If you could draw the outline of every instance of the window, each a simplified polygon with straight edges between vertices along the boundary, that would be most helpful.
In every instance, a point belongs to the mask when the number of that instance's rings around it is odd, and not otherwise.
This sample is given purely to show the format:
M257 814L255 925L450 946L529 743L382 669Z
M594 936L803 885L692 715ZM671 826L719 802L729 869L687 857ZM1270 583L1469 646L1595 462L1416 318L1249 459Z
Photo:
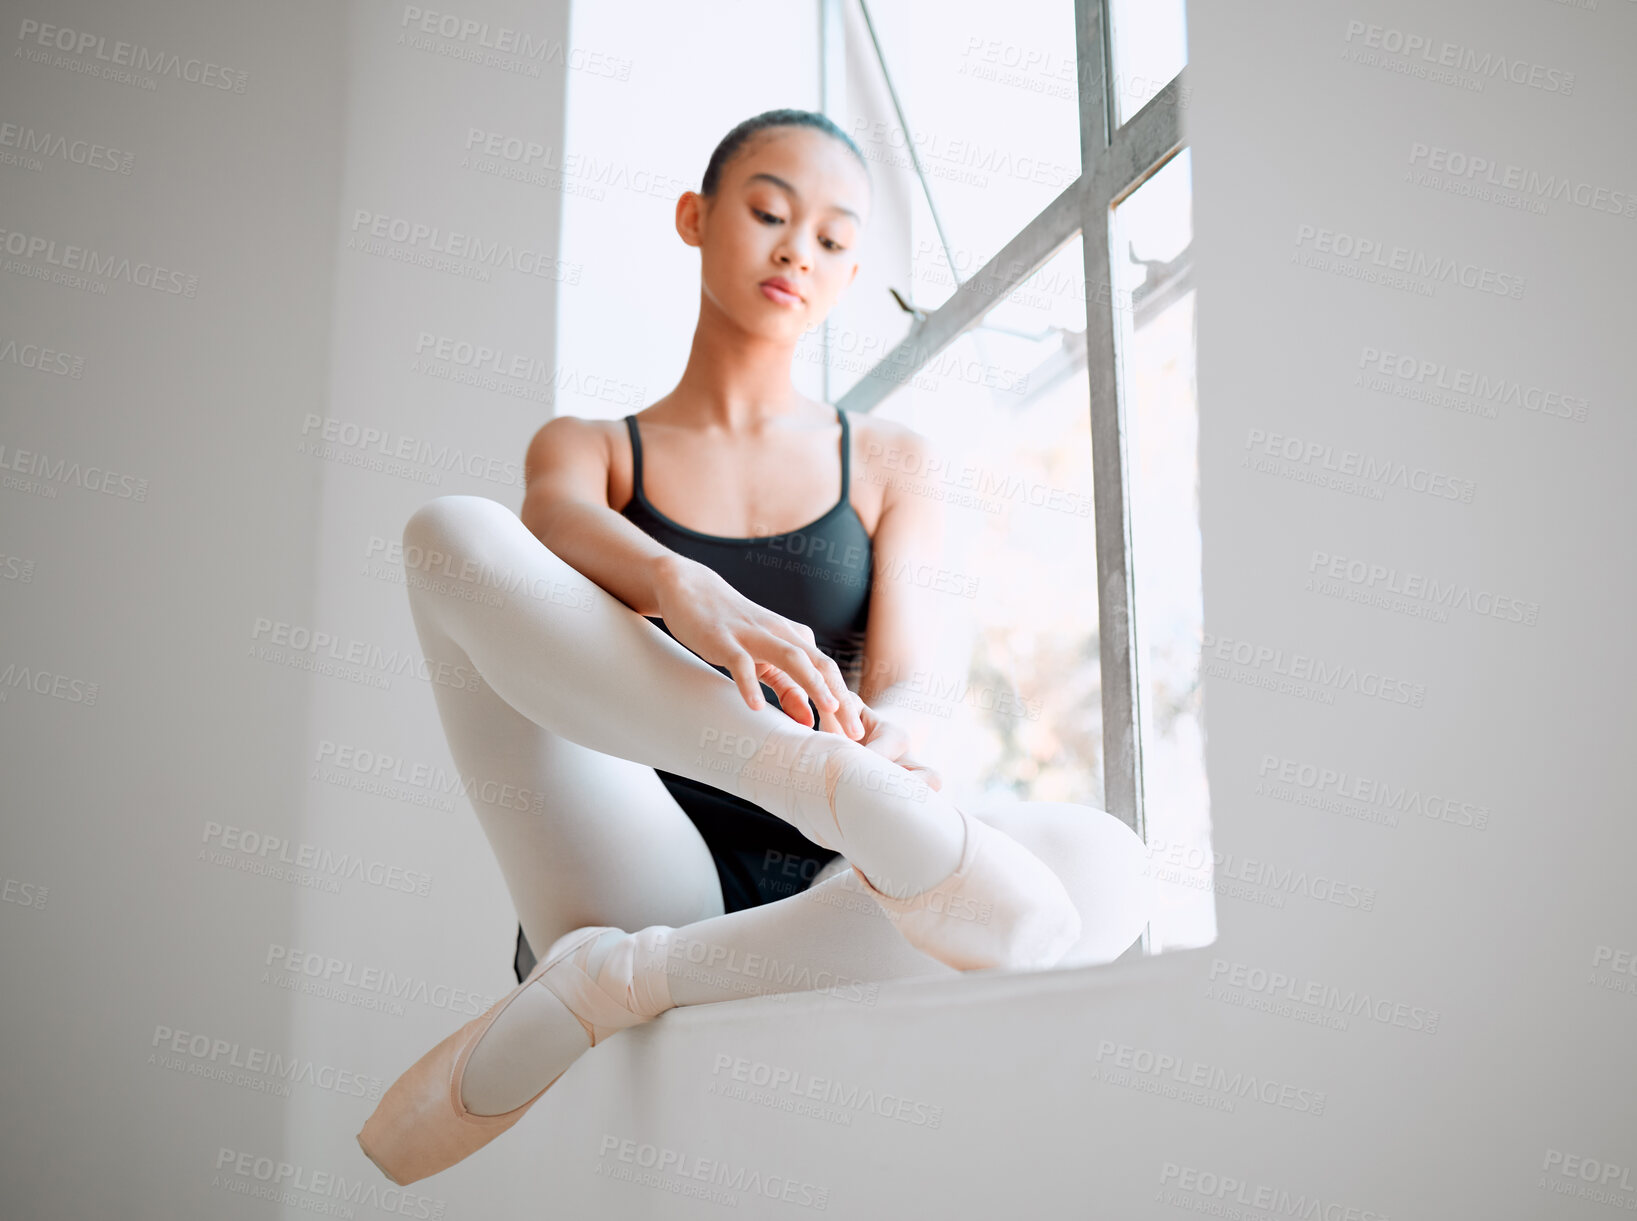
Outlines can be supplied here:
M880 410L933 437L992 491L950 515L956 549L945 563L977 577L966 680L981 699L960 746L980 786L1036 800L1095 804L1127 822L1148 844L1161 900L1141 952L1207 944L1216 938L1199 679L1202 609L1198 503L1189 159L1181 135L1185 45L1181 0L1023 0L998 10L977 0L948 0L934 24L905 0L822 0L824 107L863 147L879 186L912 191L909 266L894 290L912 313L897 315L900 338L874 365L826 359L827 395L851 411ZM884 109L867 120L847 112L844 100ZM869 65L873 80L848 81Z

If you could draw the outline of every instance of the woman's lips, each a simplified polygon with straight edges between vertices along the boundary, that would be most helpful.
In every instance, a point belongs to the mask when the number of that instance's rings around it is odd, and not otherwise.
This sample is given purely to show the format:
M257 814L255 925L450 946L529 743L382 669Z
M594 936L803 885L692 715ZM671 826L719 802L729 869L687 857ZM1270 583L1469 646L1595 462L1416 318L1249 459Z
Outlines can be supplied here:
M798 306L802 304L802 298L779 287L770 282L763 282L760 287L765 296L777 303L790 306Z

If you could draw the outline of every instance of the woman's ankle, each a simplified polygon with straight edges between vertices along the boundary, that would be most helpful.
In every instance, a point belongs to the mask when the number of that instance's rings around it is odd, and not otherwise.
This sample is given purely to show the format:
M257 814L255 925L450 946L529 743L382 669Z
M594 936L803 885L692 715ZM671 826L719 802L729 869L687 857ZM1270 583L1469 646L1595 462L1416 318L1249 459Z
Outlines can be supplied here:
M959 813L947 797L927 784L923 777L859 743L837 734L798 729L772 732L755 752L746 757L733 782L737 794L792 824L809 839L848 858L860 872L893 879L884 889L906 896L929 888L954 871L965 841Z
M602 989L617 999L634 1013L650 1019L673 1007L666 968L673 930L670 926L652 925L635 932L602 939L593 948L587 964L588 972Z

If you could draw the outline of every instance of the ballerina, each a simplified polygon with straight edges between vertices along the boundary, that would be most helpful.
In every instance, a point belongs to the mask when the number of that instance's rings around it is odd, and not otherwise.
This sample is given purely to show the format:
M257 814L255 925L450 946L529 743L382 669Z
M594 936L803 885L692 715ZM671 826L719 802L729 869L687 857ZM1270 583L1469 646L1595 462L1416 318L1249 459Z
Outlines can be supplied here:
M585 1050L674 1006L995 968L1025 970L1111 961L1132 944L1148 918L1141 841L1118 819L1087 805L1033 802L966 811L943 794L941 776L914 759L912 732L879 712L919 660L924 591L896 576L935 556L942 530L937 501L890 477L853 480L856 452L924 460L928 442L910 429L810 400L794 391L789 373L800 336L823 319L854 278L872 191L863 155L837 126L814 112L778 109L739 123L715 149L699 190L676 203L677 233L701 253L701 309L687 368L672 393L622 422L555 417L530 442L522 513L480 496L444 495L417 509L404 528L405 555L439 556L443 571L506 574L505 595L467 599L446 583L410 583L411 612L427 663L474 669L486 681L478 691L433 686L441 721L460 771L550 796L538 814L470 793L531 945L548 947L512 992L439 1043L392 1084L357 1137L364 1152L393 1181L406 1185L456 1164L515 1124Z

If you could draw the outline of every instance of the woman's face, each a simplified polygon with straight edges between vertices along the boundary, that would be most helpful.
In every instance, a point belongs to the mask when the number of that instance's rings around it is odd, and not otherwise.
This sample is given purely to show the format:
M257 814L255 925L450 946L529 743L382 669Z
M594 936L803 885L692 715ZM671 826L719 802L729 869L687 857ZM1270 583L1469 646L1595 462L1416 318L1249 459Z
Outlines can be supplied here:
M868 177L851 152L836 138L811 128L778 127L755 134L725 167L713 201L687 191L678 203L677 224L685 242L700 246L703 292L716 307L746 330L769 339L792 342L823 320L858 272L857 252L870 206ZM768 281L784 279L788 293Z

